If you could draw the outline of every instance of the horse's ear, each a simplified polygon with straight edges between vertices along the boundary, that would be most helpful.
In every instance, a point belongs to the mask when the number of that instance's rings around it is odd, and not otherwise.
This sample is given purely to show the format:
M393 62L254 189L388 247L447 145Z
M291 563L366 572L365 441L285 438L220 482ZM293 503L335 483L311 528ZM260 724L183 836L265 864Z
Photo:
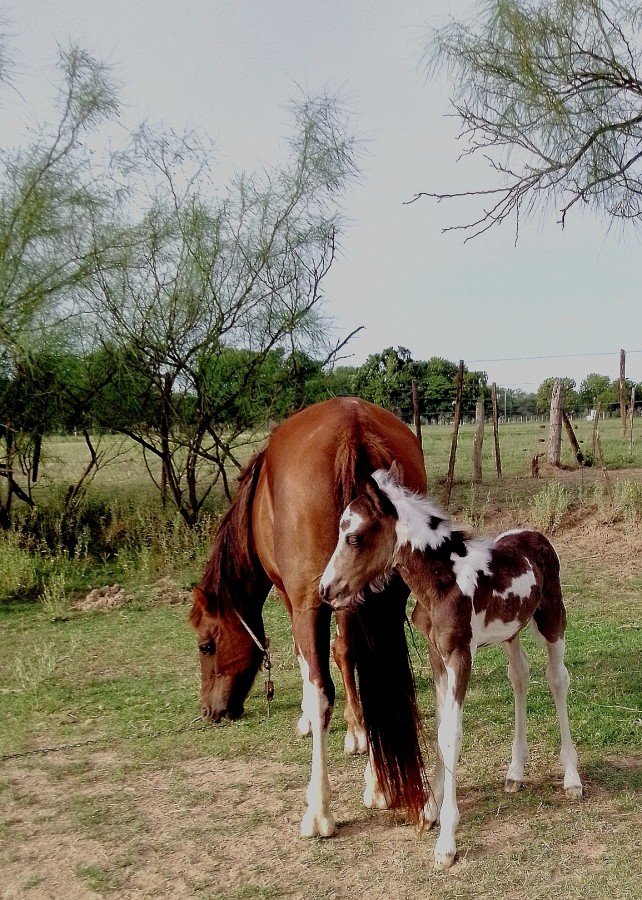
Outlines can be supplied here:
M197 586L192 589L193 603L189 616L189 623L196 629L198 629L203 616L207 609L207 599L203 591Z

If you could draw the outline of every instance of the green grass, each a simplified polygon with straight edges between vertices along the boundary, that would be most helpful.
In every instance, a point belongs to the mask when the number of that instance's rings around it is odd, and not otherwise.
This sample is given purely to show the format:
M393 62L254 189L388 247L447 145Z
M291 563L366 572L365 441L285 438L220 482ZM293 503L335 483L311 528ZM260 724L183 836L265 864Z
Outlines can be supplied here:
M570 715L587 796L584 802L570 805L564 798L557 762L559 731L544 673L544 651L525 636L531 667L528 720L531 755L524 792L509 798L501 791L512 743L512 698L501 649L479 651L465 708L460 784L460 861L448 877L432 871L433 834L419 837L399 819L362 809L362 761L344 758L341 689L329 735L331 774L341 829L336 840L303 842L297 837L310 763L310 744L293 733L300 712L301 686L287 614L274 596L265 605L276 695L268 716L260 675L238 723L209 727L197 721L199 678L195 639L187 624L188 602L166 604L157 599L159 578L167 578L178 592L200 577L216 516L192 533L161 507L135 457L116 487L95 483L88 501L119 535L101 557L85 548L71 555L53 540L28 543L18 530L0 539L0 759L0 875L16 896L39 897L45 884L58 896L182 895L203 898L395 896L399 898L548 898L559 893L572 900L639 898L642 872L639 812L642 801L642 685L640 667L642 575L629 556L642 520L639 486L633 471L613 480L614 502L606 495L602 472L544 474L539 481L530 478L530 459L541 437L538 425L505 425L501 435L505 479L495 477L491 438L486 434L484 484L471 486L467 446L472 440L472 426L463 428L451 510L459 520L483 527L487 520L500 527L548 515L562 537L563 580L569 613L566 660L571 674ZM451 430L432 426L423 434L429 479L439 497L447 464ZM130 601L119 609L78 613L72 604L86 589L119 581ZM414 634L418 650L411 648L427 733L432 737L433 685L421 636ZM619 465L617 422L602 427L602 440L610 462ZM571 529L573 517L588 514L595 529L595 546L575 548L575 536L587 539L581 524ZM79 444L70 440L58 442L57 454L69 453L70 478ZM632 461L621 454L625 466L642 465L637 443ZM42 516L50 489L53 510L56 488L42 488ZM579 423L578 434L590 442L590 423ZM55 509L46 533L55 536Z

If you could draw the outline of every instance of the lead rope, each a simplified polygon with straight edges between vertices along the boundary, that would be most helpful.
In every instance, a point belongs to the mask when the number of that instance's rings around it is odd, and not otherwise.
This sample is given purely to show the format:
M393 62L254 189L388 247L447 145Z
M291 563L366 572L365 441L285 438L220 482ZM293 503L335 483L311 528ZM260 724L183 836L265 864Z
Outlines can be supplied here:
M264 684L264 694L267 705L267 717L270 718L271 707L271 703L274 697L274 684L271 678L271 658L269 650L269 639L265 638L265 646L260 642L249 626L237 610L233 610L241 623L263 655L263 667L267 674L267 678Z

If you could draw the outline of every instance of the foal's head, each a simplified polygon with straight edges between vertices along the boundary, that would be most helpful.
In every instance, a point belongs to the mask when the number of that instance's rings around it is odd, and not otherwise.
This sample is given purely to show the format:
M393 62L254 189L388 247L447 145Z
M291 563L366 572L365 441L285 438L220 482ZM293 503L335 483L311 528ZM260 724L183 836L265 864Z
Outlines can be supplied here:
M338 544L321 578L319 588L321 598L336 610L363 600L366 587L375 592L380 591L386 586L392 571L397 540L396 528L398 517L396 507L377 483L376 476L368 480L365 491L347 506L340 520Z
M232 611L226 614L209 611L207 596L197 586L193 592L193 604L189 619L198 634L198 645L201 673L201 710L204 719L217 722L224 718L232 720L239 718L244 712L244 703L264 658L264 653L245 626L242 619ZM254 623L254 636L265 645L265 640L262 623Z

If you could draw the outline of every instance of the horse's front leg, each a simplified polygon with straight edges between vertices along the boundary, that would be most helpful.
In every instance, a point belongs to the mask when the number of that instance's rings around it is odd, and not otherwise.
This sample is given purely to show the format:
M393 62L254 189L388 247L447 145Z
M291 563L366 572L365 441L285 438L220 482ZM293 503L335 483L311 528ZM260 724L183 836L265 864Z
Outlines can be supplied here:
M452 652L448 657L443 659L446 675L444 699L437 733L439 752L443 769L443 797L440 809L440 831L434 851L436 868L442 870L448 869L453 865L456 855L456 831L459 821L459 814L456 793L456 771L462 743L462 719L463 703L471 671L472 659L470 651Z
M305 837L329 837L335 833L336 827L331 808L331 791L328 773L328 732L334 704L335 692L329 669L329 622L325 622L326 613L314 609L294 615L293 627L303 682L303 693L302 708L304 716L310 724L310 731L312 738L312 754L311 775L306 794L308 806L301 823L301 834Z

